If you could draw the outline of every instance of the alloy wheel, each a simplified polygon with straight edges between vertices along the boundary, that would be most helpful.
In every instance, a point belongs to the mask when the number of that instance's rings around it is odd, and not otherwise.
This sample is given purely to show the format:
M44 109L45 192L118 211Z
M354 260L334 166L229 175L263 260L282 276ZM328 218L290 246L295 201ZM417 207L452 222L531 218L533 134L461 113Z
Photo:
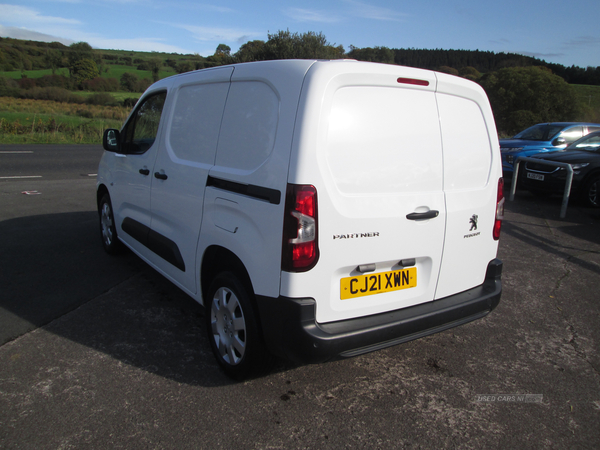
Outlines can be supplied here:
M102 205L101 214L101 228L103 241L106 246L110 247L113 242L113 225L111 209L109 204L106 202Z
M238 299L234 292L225 286L217 289L213 297L211 307L211 321L212 335L217 349L223 361L230 365L236 365L240 363L246 351L246 325L243 312Z

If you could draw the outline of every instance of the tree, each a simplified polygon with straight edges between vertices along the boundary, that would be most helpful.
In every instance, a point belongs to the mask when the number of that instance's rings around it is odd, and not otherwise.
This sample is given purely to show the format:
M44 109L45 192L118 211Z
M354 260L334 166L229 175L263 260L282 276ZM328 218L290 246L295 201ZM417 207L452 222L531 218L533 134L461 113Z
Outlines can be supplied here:
M206 59L218 65L228 64L232 62L232 58L230 54L231 49L228 45L224 44L219 44L216 49L215 53Z
M458 70L448 66L441 66L436 70L439 72L446 73L452 75L459 76L459 72Z
M80 84L84 81L93 79L100 76L100 72L97 65L95 61L91 59L82 59L77 62L71 67L71 74L78 84Z
M195 70L195 65L188 61L183 61L179 63L178 63L176 67L176 70L179 74L192 71Z
M264 60L264 50L265 42L261 40L255 40L253 41L249 41L241 46L234 56L236 62L244 62L257 61Z
M264 59L268 60L291 59L339 59L344 57L345 53L342 45L336 47L328 42L322 33L309 32L302 34L292 33L288 30L286 31L280 31L276 34L268 34L269 39L264 46Z
M498 128L503 132L512 135L536 123L558 121L571 121L577 112L577 99L574 89L560 77L552 74L549 69L537 66L526 67L508 68L486 74L480 79L480 83L486 91L493 109Z
M215 54L215 55L222 56L230 56L231 49L228 45L224 44L219 44L216 49Z
M470 80L475 81L481 77L481 75L479 71L473 67L469 66L465 67L464 67L459 70L459 75L464 78L466 78Z
M92 47L88 43L84 42L77 42L69 46L68 57L68 62L69 72L72 77L73 75L73 69L76 64L80 61L85 59L90 60L94 60Z
M129 73L130 72L125 72L121 75L120 80L120 84L123 89L129 92L136 92L138 82L138 78L137 75Z
M159 80L159 72L162 66L163 66L163 62L160 58L156 57L152 57L147 63L150 71L151 72L153 81L155 82Z
M53 76L56 72L56 70L62 66L62 55L59 50L51 49L47 49L44 58L44 60L48 66L50 66Z
M362 61L378 62L380 63L393 64L395 55L393 51L386 47L362 48L358 48L351 46L351 50L348 54L348 57Z

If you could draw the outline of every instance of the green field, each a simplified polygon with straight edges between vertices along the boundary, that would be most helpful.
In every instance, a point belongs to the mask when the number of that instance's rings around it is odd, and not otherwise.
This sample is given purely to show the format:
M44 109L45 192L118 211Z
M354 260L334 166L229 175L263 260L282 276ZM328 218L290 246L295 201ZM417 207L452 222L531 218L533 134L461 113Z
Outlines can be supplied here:
M150 71L138 70L136 66L116 65L105 65L101 73L102 77L119 79L126 72L133 74L142 79L152 79L152 75ZM31 79L39 78L45 75L52 75L52 69L40 69L42 70L8 71L0 72L0 77L10 78L15 80L20 79L24 76ZM175 70L174 70L169 67L163 67L159 74L160 79L176 74ZM62 68L55 71L55 74L60 75L69 76L68 69Z
M600 109L600 86L578 85L572 85L576 92L578 99L583 106L589 107L593 109Z
M576 93L578 101L580 105L580 113L575 119L576 121L580 121L596 123L600 123L600 86L580 85L572 85Z
M114 78L119 79L125 72L137 75L139 78L152 79L152 74L148 71L137 70L136 66L116 65L107 65L102 72L102 76L110 78ZM176 74L174 70L168 67L164 67L159 73L159 78L161 79Z

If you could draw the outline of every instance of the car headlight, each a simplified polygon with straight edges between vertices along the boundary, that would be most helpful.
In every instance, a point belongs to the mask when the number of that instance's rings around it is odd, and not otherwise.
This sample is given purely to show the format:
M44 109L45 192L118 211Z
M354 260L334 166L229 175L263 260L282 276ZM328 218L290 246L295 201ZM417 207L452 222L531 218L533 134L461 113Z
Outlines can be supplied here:
M588 166L590 164L588 163L575 163L577 164L572 164L571 166L574 171Z

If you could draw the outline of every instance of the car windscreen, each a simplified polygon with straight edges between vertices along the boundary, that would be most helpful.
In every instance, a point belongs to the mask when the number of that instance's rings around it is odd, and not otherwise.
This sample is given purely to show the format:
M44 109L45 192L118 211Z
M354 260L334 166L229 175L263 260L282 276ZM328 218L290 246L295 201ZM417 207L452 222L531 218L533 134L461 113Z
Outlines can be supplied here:
M600 147L600 132L596 133L592 133L576 141L568 146L566 150L580 150L596 152Z
M539 141L549 141L561 131L565 127L556 125L548 124L539 124L531 127L514 136L514 139L528 140Z

